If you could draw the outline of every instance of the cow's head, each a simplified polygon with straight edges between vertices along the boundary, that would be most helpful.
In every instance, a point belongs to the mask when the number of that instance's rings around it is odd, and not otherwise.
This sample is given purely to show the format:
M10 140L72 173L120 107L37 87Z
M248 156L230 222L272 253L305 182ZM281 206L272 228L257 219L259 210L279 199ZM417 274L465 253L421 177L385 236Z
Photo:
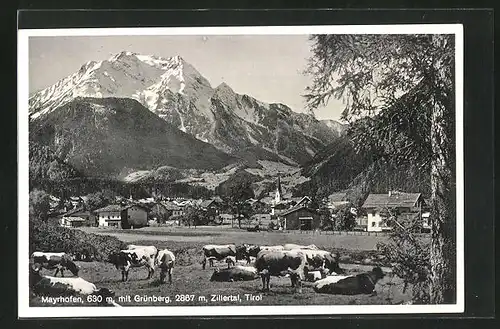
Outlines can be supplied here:
M238 245L236 248L236 259L239 260L243 259L247 259L248 255L248 245L244 244L242 245Z
M111 263L117 268L115 269L119 269L127 264L128 260L128 254L121 252L113 252L108 258L110 263Z
M30 285L33 286L37 283L42 279L42 276L40 275L40 271L42 267L42 265L38 263L36 263L31 266L30 267L30 276L29 274Z
M375 279L377 280L381 279L385 277L385 275L380 267L377 266L372 269L372 273L375 275Z
M219 271L220 272L218 268L216 268L213 273L210 279L210 281L215 281L219 275Z
M79 271L79 267L71 260L67 260L66 263L66 268L71 271L74 276L78 276Z

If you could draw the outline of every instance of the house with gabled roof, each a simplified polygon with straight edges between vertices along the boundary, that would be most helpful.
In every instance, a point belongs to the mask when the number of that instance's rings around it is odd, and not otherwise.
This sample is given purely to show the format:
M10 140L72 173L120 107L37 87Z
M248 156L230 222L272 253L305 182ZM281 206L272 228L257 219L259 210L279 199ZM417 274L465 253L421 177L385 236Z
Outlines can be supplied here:
M299 205L301 206L294 207L281 212L278 216L278 220L280 224L284 230L316 230L320 228L320 216L318 212L304 205Z
M129 204L124 206L115 204L113 205L109 205L94 211L98 217L98 222L100 227L130 228L135 228L147 226L149 208L140 204Z
M379 232L391 230L393 228L387 223L387 219L391 216L391 213L401 216L417 215L421 216L424 203L423 197L421 193L409 193L397 191L390 191L385 194L369 194L362 207L367 212L367 231Z
M91 212L82 208L76 208L78 209L73 209L65 213L60 217L59 222L61 226L66 227L74 227L91 226L95 226L96 222L95 215Z

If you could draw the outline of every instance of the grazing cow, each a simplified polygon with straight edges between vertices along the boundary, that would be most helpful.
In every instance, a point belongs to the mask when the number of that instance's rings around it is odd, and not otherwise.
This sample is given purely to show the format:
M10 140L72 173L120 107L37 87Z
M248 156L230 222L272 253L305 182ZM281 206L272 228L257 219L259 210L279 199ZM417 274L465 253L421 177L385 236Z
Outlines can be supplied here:
M227 261L228 256L236 257L236 246L233 244L226 245L205 245L202 249L204 255L204 259L202 261L202 266L204 270L208 259L210 267L214 266L213 262L215 260L219 261L226 260L229 266L233 259L231 261ZM236 260L235 258L233 264Z
M285 250L292 250L296 249L311 250L318 250L318 247L314 246L316 245L311 244L307 246L304 246L299 244L289 243L288 243L283 246L284 251Z
M115 294L107 288L103 288L97 289L95 285L79 277L73 278L42 276L39 272L42 267L40 263L36 263L30 267L30 286L36 295L51 296L63 296L86 295L96 295L101 297L99 304L102 305L106 305L109 303L115 306L121 306L112 301ZM111 300L107 298L111 296Z
M63 252L58 253L40 252L34 252L31 256L33 263L39 263L42 267L50 270L55 269L54 277L60 272L62 277L64 277L64 270L67 269L72 272L73 276L78 276L79 269L77 265L73 261L71 257L67 254Z
M258 255L255 262L255 266L257 270L261 275L263 284L263 291L269 291L270 276L284 276L289 275L291 280L291 285L296 288L298 292L302 291L301 287L302 285L301 281L304 280L304 268L307 262L304 254L299 251L273 251L263 250Z
M215 269L215 270L210 279L210 281L224 282L243 281L247 281L254 280L259 278L259 274L257 271L257 269L251 266L238 266L240 265L234 267L226 269Z
M318 281L314 287L315 292L333 294L349 295L364 294L370 294L374 293L375 286L378 281L384 277L384 273L382 271L380 267L376 267L370 272L364 273L353 276L344 277L335 282L317 284L323 280Z
M166 276L168 273L168 279L169 283L172 283L172 271L175 264L175 255L170 251L166 249L159 251L158 256L156 259L156 262L161 271L160 274L160 283L163 283Z
M120 252L112 254L110 257L110 262L115 265L116 268L121 270L122 274L122 281L124 282L128 280L128 275L130 267L144 267L148 270L148 274L147 279L149 279L153 276L154 272L155 260L155 256L151 257L150 251L148 251L145 249L134 249L130 250L121 250Z

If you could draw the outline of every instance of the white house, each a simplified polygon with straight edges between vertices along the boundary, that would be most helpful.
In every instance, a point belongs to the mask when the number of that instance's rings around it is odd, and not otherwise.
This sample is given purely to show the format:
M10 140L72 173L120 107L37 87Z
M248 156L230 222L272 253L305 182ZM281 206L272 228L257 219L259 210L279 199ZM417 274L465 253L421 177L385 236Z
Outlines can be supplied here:
M390 191L386 194L370 194L364 203L362 207L367 213L367 231L376 232L388 231L393 228L387 224L388 214L391 210L399 215L422 214L423 198L420 193L408 193L396 191Z
M98 217L98 223L99 227L111 227L122 228L122 205L108 205L108 206L95 210Z

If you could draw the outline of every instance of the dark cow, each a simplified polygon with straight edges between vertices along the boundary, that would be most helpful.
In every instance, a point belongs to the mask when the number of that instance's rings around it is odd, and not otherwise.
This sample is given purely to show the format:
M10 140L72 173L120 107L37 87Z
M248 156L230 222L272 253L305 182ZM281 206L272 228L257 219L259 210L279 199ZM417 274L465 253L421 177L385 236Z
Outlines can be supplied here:
M202 261L202 266L204 270L208 259L210 267L214 267L214 260L219 261L225 260L229 268L232 263L234 265L236 260L237 252L237 247L233 244L226 245L205 245L202 249L204 257ZM238 250L243 250L242 248Z
M128 280L128 275L130 267L144 267L148 270L148 274L147 279L150 279L154 275L155 258L151 256L149 252L144 249L136 249L132 250L121 250L120 252L111 254L109 261L114 264L116 268L121 270L122 276L122 281L124 282Z
M258 272L261 274L263 286L263 291L269 291L270 276L284 276L289 275L291 280L292 287L295 287L298 292L301 292L302 282L304 279L304 268L307 262L304 254L299 251L291 250L293 251L280 251L264 250L258 253L255 263L255 266Z
M95 285L79 277L69 277L71 278L58 277L42 276L39 272L43 265L36 263L32 266L30 266L30 277L29 275L30 286L36 295L49 296L55 296L88 295L94 295L101 296L100 305L106 305L111 304L115 306L121 306L111 301L115 294L107 288L103 288L97 289ZM111 296L111 300L107 298Z
M172 283L172 273L175 263L175 256L172 252L167 249L166 249L159 251L158 255L156 259L156 263L160 269L160 283L163 283L166 276L168 273L168 279L169 283Z
M372 294L374 291L376 283L385 276L380 267L376 267L370 272L364 273L354 276L342 277L337 282L337 280L330 282L321 282L324 280L317 281L314 287L314 291L321 293L347 295L368 294Z
M31 256L33 263L38 263L44 268L51 270L55 269L54 277L60 272L62 277L64 277L64 270L69 270L74 276L78 276L79 269L77 265L73 261L71 257L67 254L63 252L58 253L40 252L34 252Z
M235 266L235 267L224 269L216 269L212 275L210 281L224 282L243 281L247 281L254 280L259 278L259 274L255 268L250 266Z

